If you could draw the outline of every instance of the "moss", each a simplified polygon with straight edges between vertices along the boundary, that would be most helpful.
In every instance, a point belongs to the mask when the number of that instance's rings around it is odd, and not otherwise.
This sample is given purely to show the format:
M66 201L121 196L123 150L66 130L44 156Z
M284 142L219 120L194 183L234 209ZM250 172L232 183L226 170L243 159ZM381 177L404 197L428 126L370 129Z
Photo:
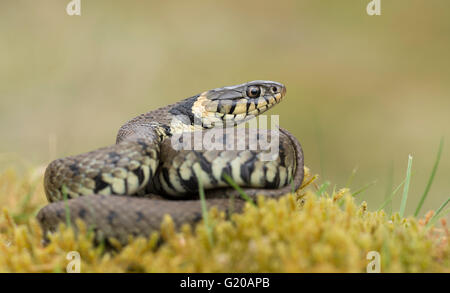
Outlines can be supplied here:
M388 217L384 211L372 212L366 203L357 204L348 189L341 189L332 194L317 196L310 184L316 178L307 172L304 186L294 194L288 194L276 200L259 197L256 206L247 204L242 214L234 214L228 221L224 214L212 208L209 212L212 235L212 244L208 239L208 234L202 222L192 228L187 225L177 232L169 216L163 221L160 233L156 233L148 239L140 238L130 239L130 244L124 247L116 244L116 250L105 250L103 246L93 246L93 236L80 221L81 232L76 236L72 229L61 226L59 232L52 234L50 244L45 247L42 242L42 232L34 217L35 211L45 204L45 195L40 185L42 172L33 170L20 177L13 170L0 173L0 203L3 207L0 223L0 272L65 272L69 262L66 258L68 252L77 251L81 255L81 272L365 272L369 262L366 258L368 251L380 252L382 272L449 272L449 232L445 220L441 221L441 228L425 227L432 214L428 214L424 219L400 218L398 214ZM162 245L158 245L160 239L164 240Z

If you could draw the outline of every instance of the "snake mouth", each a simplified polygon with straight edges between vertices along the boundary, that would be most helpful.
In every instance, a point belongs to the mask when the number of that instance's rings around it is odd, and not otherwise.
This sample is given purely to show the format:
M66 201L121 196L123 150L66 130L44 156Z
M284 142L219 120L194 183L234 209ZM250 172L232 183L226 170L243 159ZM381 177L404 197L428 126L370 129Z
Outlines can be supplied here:
M211 113L216 113L226 115L239 115L243 114L250 115L257 115L267 110L275 105L281 101L282 97L281 93L266 95L256 98L246 98L226 100L219 100L218 103L211 103L206 106L206 110Z
M263 113L277 104L282 101L286 93L286 89L284 85L275 82L259 81L255 81L249 83L231 88L227 87L206 92L200 95L197 101L194 105L193 110L202 120L203 125L207 127L211 125L218 125L224 122L228 122L236 124L243 122Z

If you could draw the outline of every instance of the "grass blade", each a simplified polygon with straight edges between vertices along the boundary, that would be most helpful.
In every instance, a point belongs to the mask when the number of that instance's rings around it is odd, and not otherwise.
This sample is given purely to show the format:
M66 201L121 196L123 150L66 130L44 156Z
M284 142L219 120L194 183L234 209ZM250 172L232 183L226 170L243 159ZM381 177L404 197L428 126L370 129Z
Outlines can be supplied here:
M353 197L363 192L369 188L370 187L376 184L377 182L377 180L375 180L367 184L360 189L353 193L352 194Z
M392 202L393 198L406 181L406 177L392 192L390 195L383 203L378 209L377 211L379 211L385 207ZM413 171L411 176L415 173Z
M436 160L432 170L431 174L424 192L419 202L415 212L413 216L417 217L427 196L433 182L440 160L443 148L444 143L444 139L442 136L440 143Z
M16 222L27 219L28 215L29 214L25 212L27 208L29 201L30 203L31 198L35 191L37 186L37 183L32 183L32 184L28 192L22 200L20 204L20 211L22 211L18 213L14 213L12 216L13 218Z
M255 205L255 204L249 196L240 188L228 174L223 174L224 179L226 180L228 184L236 190L237 190L239 194L240 194L243 199L252 204Z
M357 166L355 167L354 167L348 179L347 178L347 182L345 186L348 188L350 188L354 178L357 172L358 168Z
M294 194L295 194L295 186L293 178L291 178L291 193Z
M450 200L450 196L438 209L431 219L427 225L427 226L431 226L433 223L439 219L442 210L443 210Z
M326 178L325 173L325 163L324 165L325 158L325 154L323 140L322 130L321 126L319 122L319 116L316 111L316 109L313 109L313 123L314 125L317 144L318 149L319 153L319 161L320 169L322 178Z
M71 226L70 217L70 210L68 204L68 196L67 187L64 185L63 184L61 191L62 192L65 209L66 225L69 228Z
M202 181L200 180L198 180L198 184L199 192L200 199L202 212L202 216L205 226L207 233L208 240L211 246L213 243L212 236L212 232L211 228L209 224L209 220L206 202L204 190Z
M383 203L379 208L378 211L382 210L386 205L392 202L393 198L400 188L402 187L406 180L406 177L392 192L390 195Z
M412 162L413 158L410 154L408 160L408 165L406 175L403 193L402 199L399 212L400 217L403 217L404 215L405 210L407 201L411 176Z
M331 183L328 181L327 181L323 183L320 187L318 191L319 196L323 196L322 195L327 189Z
M389 199L393 189L394 179L394 164L392 160L391 162L387 177L386 189L385 196L385 201ZM386 210L390 215L392 211L392 205L390 200L387 204L389 205L387 209Z

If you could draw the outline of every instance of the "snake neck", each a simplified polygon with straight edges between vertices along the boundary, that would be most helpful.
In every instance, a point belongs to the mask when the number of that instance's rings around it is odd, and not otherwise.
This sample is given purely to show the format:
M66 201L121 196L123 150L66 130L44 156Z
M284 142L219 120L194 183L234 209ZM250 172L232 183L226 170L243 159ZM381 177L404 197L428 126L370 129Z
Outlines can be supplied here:
M149 139L160 143L164 138L172 136L175 133L188 132L205 129L202 124L198 122L200 118L193 111L195 102L196 103L200 95L196 95L178 102L140 115L128 121L120 128L116 139L116 143L120 143L126 140Z
M160 142L166 137L176 133L198 131L218 127L226 127L235 126L245 122L263 113L280 102L284 96L286 92L284 85L270 81L254 81L239 85L213 89L206 91L173 104L143 114L127 122L119 131L116 142L119 143L125 140L135 140L141 138L147 138L156 139Z

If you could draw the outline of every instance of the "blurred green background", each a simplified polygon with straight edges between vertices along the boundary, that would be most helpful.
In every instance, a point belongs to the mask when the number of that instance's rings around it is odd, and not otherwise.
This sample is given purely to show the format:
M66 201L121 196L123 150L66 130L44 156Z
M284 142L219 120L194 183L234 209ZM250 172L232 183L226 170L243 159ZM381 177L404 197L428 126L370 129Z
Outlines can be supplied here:
M328 180L339 187L345 186L353 169L358 168L351 187L356 190L373 181L378 181L361 196L373 210L380 205L387 190L392 188L390 172L396 186L404 177L409 153L414 156L412 181L407 215L412 213L424 189L434 162L440 138L450 138L450 0L382 0L382 16L368 16L365 9L370 0L324 1L82 1L82 16L68 16L65 11L68 0L10 1L0 3L0 169L9 166L19 159L36 164L45 164L58 157L85 152L114 142L117 129L127 120L139 114L209 89L259 79L275 80L286 84L288 92L287 99L268 113L280 115L280 124L295 134L304 147L306 165L321 176L321 182ZM440 166L425 209L437 208L450 194L450 140L445 145ZM401 196L393 203L397 211Z

